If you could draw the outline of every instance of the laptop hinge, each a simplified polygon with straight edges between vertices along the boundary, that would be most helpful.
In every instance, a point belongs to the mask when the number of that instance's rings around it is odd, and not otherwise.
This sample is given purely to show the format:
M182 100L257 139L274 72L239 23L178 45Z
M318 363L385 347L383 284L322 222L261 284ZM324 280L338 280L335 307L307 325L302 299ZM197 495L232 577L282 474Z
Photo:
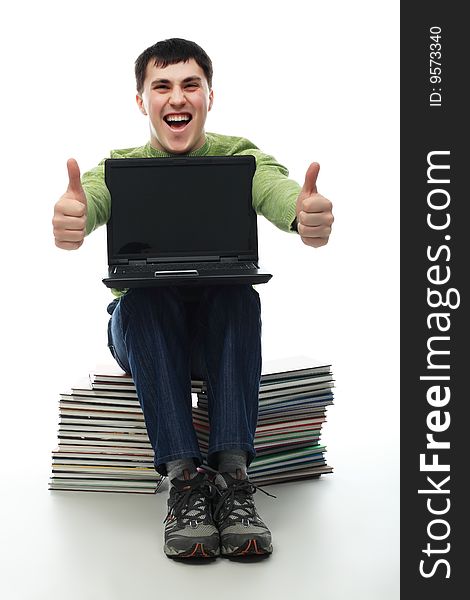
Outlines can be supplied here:
M144 259L129 259L129 265L146 265L147 263L148 262Z
M230 257L222 257L220 258L220 262L225 263L231 263L238 262L240 257L234 256Z

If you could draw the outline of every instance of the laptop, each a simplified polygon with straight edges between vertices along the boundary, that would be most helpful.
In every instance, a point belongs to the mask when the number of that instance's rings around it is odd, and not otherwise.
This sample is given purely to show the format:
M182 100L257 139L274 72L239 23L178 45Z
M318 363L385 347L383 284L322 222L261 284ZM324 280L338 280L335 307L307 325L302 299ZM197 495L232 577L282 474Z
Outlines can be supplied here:
M170 285L256 284L267 282L273 276L261 270L258 263L257 216L252 206L252 182L256 167L255 157L247 156L106 159L105 164L105 181L111 196L111 210L107 228L108 274L102 281L106 286L116 289Z

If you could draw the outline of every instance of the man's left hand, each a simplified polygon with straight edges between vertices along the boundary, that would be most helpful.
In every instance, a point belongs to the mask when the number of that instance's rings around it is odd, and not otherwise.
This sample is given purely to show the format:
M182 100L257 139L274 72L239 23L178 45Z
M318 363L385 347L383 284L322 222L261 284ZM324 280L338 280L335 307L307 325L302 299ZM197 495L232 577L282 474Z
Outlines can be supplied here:
M307 171L304 184L300 193L297 199L296 207L297 223L297 230L300 235L303 242L307 245L315 247L323 246L327 244L331 233L331 229L334 219L332 212L332 202L317 192L317 179L320 167L318 163L314 162L310 166Z

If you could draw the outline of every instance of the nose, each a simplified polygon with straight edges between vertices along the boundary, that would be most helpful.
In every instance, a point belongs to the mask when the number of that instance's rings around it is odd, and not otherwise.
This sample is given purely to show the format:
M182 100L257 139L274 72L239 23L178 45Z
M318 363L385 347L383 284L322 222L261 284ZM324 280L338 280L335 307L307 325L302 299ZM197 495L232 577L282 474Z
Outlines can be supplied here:
M169 101L171 105L177 106L181 106L185 104L186 100L184 93L181 87L177 86L174 86L171 93Z

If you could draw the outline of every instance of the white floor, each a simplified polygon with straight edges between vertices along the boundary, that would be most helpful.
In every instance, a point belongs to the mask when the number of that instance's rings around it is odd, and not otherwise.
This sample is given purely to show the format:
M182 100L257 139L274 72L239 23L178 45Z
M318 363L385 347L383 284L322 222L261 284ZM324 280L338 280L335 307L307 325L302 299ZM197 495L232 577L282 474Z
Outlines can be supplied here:
M324 437L328 447L327 457L335 472L320 479L268 487L277 500L257 492L257 504L261 514L272 530L275 550L270 558L260 562L242 563L221 559L205 564L183 564L166 559L162 550L162 521L166 513L166 491L154 496L91 493L49 492L47 486L50 470L50 453L55 441L56 407L49 402L46 408L29 402L29 415L25 425L30 436L29 443L18 445L18 456L29 456L24 468L12 459L5 465L2 498L2 531L1 596L11 600L119 600L167 595L177 600L190 597L209 599L262 598L283 599L291 593L300 598L320 598L324 600L395 600L399 598L398 547L398 463L393 436L384 436L382 427L385 416L375 415L375 428L368 432L367 443L359 437L350 443L355 412L351 406L332 406ZM39 413L44 420L44 410L50 411L51 430L35 429L34 423Z

